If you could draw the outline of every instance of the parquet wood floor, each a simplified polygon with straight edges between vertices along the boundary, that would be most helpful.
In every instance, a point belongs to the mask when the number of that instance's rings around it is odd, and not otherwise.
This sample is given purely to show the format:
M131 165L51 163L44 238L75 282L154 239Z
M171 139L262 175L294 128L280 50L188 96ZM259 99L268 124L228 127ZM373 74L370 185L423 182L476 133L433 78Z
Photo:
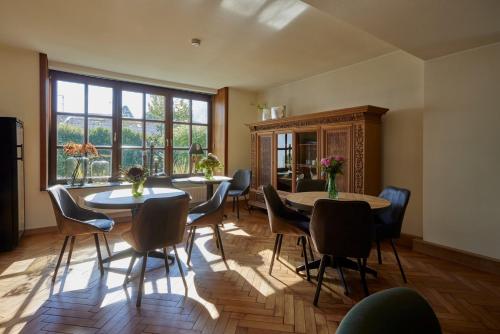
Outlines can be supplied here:
M162 260L149 260L145 283L145 295L140 310L135 307L137 277L125 289L121 286L129 259L113 262L102 278L97 268L95 247L91 238L77 240L70 267L62 266L55 284L51 284L51 276L63 238L53 234L35 235L24 238L19 248L12 252L0 254L0 332L5 333L243 333L277 333L282 332L313 333L334 333L344 314L363 296L358 273L346 271L352 295L344 296L334 269L327 269L326 285L321 295L319 308L311 305L316 284L308 282L291 269L301 263L300 250L294 238L285 238L280 262L276 262L272 277L267 273L274 240L269 230L266 214L254 211L251 216L242 210L242 217L238 222L231 213L222 231L227 263L222 262L208 228L198 231L191 267L185 266L186 254L183 248L179 247L189 286L187 296L184 296L184 289L176 266L171 266L170 277L166 278ZM421 292L433 306L446 333L500 333L500 277L416 253L400 247L400 255L407 274L409 286ZM390 248L383 247L384 264L378 266L375 251L368 261L370 266L378 270L379 278L368 277L368 284L371 292L404 285ZM127 228L127 222L118 226L110 237L114 252L128 247L120 238L120 232ZM138 275L139 261L134 268L133 275Z

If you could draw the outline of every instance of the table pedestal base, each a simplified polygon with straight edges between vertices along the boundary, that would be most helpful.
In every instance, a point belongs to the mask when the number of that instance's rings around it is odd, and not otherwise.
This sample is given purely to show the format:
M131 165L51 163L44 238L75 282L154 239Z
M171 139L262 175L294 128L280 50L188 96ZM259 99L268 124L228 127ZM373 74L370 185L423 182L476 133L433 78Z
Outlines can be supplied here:
M130 257L133 255L135 251L131 248L118 252L107 258L102 260L103 263L112 263L110 262ZM148 252L148 257L156 258L160 259L164 259L165 256L164 256L163 252L157 251L152 251ZM167 255L167 257L169 261L169 265L172 265L175 261L175 257L171 255Z
M331 260L328 262L328 266L336 269L340 264L340 267L354 270L359 271L358 263L347 258L336 258L332 261ZM309 263L308 264L309 269L318 269L320 265L320 260L316 260ZM371 268L366 267L365 272L377 277L377 271ZM296 272L298 273L305 270L305 264L300 266L296 267Z

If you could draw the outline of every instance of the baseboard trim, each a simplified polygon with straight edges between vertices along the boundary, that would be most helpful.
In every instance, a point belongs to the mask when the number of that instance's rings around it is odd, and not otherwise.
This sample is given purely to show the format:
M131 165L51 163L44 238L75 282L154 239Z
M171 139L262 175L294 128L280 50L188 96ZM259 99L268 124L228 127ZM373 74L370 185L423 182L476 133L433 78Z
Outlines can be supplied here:
M398 246L401 246L409 248L413 248L414 239L415 240L419 240L423 239L421 237L409 234L401 233L400 237L396 242Z
M456 263L467 266L474 269L500 275L500 261L496 259L456 249L422 240L414 240L413 247L414 251L438 258Z
M49 227L45 227L30 229L24 231L23 236L29 236L41 234L50 233L58 233L58 231L57 226L47 226Z

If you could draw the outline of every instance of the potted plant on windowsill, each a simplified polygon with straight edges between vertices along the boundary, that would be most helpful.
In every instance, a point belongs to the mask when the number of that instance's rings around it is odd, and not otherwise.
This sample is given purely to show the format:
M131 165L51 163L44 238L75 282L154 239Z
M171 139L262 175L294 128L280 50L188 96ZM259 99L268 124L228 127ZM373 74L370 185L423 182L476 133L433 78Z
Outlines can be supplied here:
M208 153L207 157L205 157L200 160L196 163L196 170L202 170L206 179L210 180L214 178L213 177L214 170L223 167L223 164L222 164L217 156L211 153Z

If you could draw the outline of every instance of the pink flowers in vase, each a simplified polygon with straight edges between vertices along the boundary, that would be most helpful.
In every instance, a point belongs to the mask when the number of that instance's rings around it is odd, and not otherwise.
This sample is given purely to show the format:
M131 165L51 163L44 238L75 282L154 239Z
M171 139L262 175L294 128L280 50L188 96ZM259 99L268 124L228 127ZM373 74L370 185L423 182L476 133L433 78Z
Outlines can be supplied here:
M337 155L338 156L334 156L326 158L321 159L320 163L323 168L323 172L326 174L342 174L343 167L345 162L345 158L341 156Z

